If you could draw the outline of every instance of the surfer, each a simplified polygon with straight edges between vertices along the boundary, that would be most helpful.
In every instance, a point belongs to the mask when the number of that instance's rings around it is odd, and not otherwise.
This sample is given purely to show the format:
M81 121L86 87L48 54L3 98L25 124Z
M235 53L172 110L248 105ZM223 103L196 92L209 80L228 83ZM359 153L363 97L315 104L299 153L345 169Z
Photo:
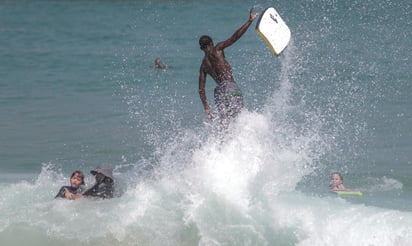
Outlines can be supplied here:
M76 199L76 197L80 197L83 191L84 190L80 187L85 184L84 181L84 176L82 172L77 170L72 173L72 174L70 178L70 186L62 186L55 198L59 198Z
M243 107L243 96L241 91L234 79L231 66L225 58L224 49L235 43L247 30L258 14L253 12L254 8L253 6L249 11L249 20L237 30L233 34L229 39L218 43L215 47L212 38L206 35L201 36L199 40L200 49L203 50L205 55L200 67L199 82L199 95L205 111L207 121L211 121L213 118L211 110L208 104L205 91L206 75L209 74L214 79L217 84L214 93L215 104L219 113L221 122L223 126L227 126L229 119L237 116Z

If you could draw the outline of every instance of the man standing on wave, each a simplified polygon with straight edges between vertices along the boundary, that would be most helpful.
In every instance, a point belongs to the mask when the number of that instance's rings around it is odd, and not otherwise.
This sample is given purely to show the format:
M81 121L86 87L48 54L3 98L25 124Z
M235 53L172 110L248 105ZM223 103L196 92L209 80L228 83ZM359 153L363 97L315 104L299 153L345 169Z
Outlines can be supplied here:
M208 74L214 79L217 84L216 88L214 90L215 103L219 113L222 126L227 127L230 119L236 117L240 112L243 107L243 98L242 93L235 81L232 73L232 69L225 57L224 49L235 43L247 30L258 14L257 13L253 13L254 7L252 7L249 12L249 20L243 25L228 39L218 43L215 47L212 40L208 35L201 36L199 40L200 49L204 51L205 55L200 67L199 82L199 93L206 115L206 120L211 121L213 117L207 101L205 90L206 76Z

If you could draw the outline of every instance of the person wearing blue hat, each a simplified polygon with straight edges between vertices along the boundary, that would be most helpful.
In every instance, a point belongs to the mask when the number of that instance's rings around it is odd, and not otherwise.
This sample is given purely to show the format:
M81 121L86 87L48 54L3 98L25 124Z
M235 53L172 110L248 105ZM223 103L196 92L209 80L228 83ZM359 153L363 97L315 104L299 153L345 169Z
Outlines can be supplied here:
M113 169L110 165L103 163L98 166L94 169L90 171L91 174L95 176L96 182L92 187L85 191L82 195L86 197L96 197L105 199L112 198L113 198L114 192L114 188Z

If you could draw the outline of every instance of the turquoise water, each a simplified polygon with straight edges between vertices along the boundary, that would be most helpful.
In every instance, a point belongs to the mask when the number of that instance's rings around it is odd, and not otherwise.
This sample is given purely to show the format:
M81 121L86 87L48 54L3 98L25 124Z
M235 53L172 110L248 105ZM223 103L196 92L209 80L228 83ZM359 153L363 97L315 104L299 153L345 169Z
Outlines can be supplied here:
M412 7L410 3L379 0L359 1L207 1L0 1L0 193L0 240L2 245L335 245L409 245L412 240L412 84L411 59ZM233 68L235 77L244 93L246 109L225 136L218 135L215 124L204 124L204 112L197 92L199 66L203 55L198 46L198 37L209 34L216 42L227 38L248 19L248 8L254 4L259 11L274 5L292 30L292 41L284 53L276 59L252 27L236 44L226 50L226 55ZM75 168L86 172L102 162L110 163L115 169L118 198L101 201L80 200L70 201L52 199L61 186L69 184L69 176ZM364 192L361 198L338 198L328 194L329 174L333 171L343 172L346 186ZM171 68L159 71L152 69L155 57L160 57ZM207 77L207 95L212 106L214 82ZM93 176L87 175L86 184L93 184Z

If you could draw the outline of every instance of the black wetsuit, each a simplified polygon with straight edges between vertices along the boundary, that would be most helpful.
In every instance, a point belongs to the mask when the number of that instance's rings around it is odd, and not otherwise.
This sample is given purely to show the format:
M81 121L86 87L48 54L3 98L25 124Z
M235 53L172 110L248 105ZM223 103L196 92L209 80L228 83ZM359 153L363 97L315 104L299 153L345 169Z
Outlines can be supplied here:
M62 186L58 193L55 197L56 198L66 198L65 195L65 190L64 190L65 188L69 191L74 194L81 194L83 191L83 189L79 187L80 188L75 188L71 186Z
M114 192L114 182L111 178L105 177L105 178L101 183L97 183L92 187L84 192L83 195L91 197L96 197L105 199L109 198L113 198Z

